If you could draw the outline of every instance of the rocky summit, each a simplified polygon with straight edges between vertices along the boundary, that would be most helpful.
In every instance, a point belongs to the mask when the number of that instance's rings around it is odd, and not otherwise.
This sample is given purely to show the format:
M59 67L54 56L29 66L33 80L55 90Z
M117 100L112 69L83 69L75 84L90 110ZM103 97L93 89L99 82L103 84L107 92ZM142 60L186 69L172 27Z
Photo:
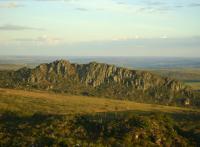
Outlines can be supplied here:
M38 66L33 69L26 68L22 68L16 71L1 71L0 86L3 87L10 87L28 89L33 89L50 90L56 92L68 93L73 94L102 97L119 99L124 100L131 100L139 102L152 103L157 103L167 105L197 105L196 98L190 88L182 83L176 80L171 79L162 77L145 71L139 71L131 69L123 68L101 63L92 62L87 64L77 64L71 63L66 60L59 60L48 64L42 64Z

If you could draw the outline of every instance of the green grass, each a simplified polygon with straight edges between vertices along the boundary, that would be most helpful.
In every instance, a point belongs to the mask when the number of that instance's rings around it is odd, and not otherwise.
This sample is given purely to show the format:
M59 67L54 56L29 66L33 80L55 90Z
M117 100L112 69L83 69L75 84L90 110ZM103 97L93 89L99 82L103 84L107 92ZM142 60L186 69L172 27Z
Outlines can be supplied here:
M191 111L195 109L177 107L173 107L160 105L150 104L138 103L127 101L123 101L110 99L91 97L82 96L78 96L59 94L50 93L41 91L28 91L20 90L4 89L0 89L0 110L3 111L11 110L16 111L22 113L32 114L36 112L42 112L54 114L72 114L100 112L123 111L131 110L146 111L152 111L169 112L173 113L174 112Z

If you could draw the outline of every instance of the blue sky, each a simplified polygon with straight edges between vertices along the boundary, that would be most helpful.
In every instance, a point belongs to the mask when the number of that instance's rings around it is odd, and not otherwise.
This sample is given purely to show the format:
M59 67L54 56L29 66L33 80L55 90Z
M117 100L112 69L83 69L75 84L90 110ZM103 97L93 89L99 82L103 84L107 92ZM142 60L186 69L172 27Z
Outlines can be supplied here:
M200 0L125 0L0 0L0 55L45 55L54 56L52 55L73 56L169 56L200 57Z

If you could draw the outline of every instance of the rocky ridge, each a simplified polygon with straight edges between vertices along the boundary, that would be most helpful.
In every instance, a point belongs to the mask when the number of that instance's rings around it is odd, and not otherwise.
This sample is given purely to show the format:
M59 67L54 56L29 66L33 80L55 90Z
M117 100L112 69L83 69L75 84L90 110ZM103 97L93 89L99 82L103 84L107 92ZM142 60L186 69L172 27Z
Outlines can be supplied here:
M5 80L0 80L0 86L3 87L8 86L26 88L32 88L50 90L57 92L64 92L74 94L78 94L94 96L99 96L111 98L124 99L132 100L141 102L154 103L159 103L168 105L171 104L178 104L187 99L193 97L191 90L189 87L176 80L166 78L153 74L149 72L141 71L118 67L111 65L100 63L93 62L86 64L77 64L71 63L66 60L59 60L48 64L42 64L33 69L25 68L20 69L17 71L7 74L9 81L5 82Z

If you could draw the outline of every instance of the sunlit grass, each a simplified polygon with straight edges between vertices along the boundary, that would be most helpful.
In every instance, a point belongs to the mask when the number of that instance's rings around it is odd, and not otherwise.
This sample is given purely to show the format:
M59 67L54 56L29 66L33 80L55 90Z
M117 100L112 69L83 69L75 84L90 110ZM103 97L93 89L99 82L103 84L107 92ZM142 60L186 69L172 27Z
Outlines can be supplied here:
M175 112L190 111L194 109L191 109L178 107L164 106L160 105L150 104L137 103L128 101L124 101L108 99L92 97L78 96L67 95L61 94L57 94L39 91L31 91L4 89L0 89L0 110L3 111L9 110L10 111L15 111L26 114L32 114L38 112L42 112L54 114L64 114L87 113L104 112L117 111L125 111L129 110L148 111L156 111L172 113Z

